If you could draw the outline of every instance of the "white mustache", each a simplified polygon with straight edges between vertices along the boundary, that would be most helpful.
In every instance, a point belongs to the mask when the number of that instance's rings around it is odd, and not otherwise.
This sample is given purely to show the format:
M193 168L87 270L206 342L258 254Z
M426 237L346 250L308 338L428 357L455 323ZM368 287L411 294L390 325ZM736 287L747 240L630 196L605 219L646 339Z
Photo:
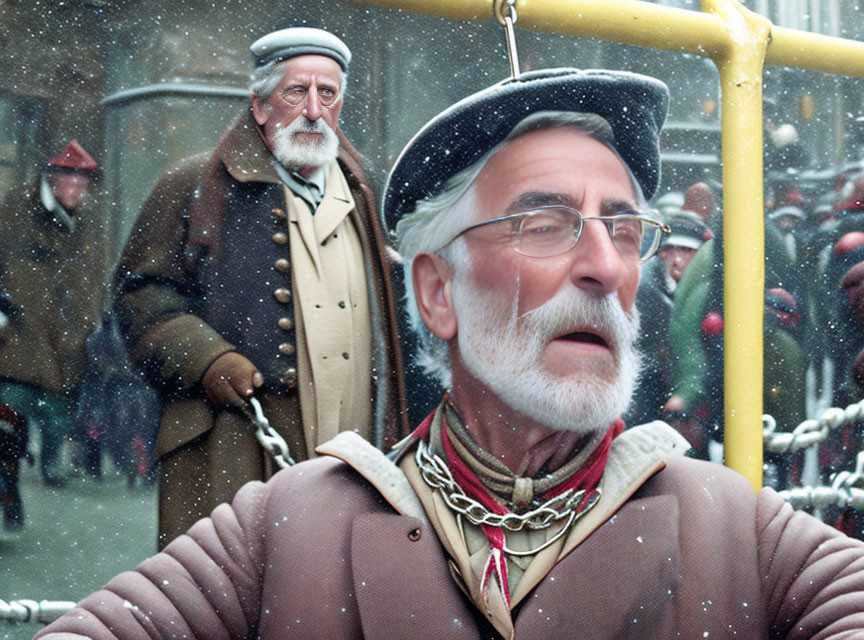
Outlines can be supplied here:
M526 312L516 319L517 323L527 323L535 340L543 344L554 338L574 330L595 332L607 339L616 361L620 358L621 353L635 342L639 334L639 316L635 306L630 313L624 311L615 293L602 296L593 295L574 287L568 287L561 290L541 306Z

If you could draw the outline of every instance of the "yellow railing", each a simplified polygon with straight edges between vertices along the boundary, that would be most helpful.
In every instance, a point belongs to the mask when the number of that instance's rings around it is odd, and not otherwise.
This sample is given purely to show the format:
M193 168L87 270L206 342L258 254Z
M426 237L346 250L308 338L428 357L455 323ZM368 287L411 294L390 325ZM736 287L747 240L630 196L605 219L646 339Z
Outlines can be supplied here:
M737 0L702 0L702 12L675 9L637 0L517 0L518 27L682 52L710 58L719 70L722 95L722 148L724 197L725 309L724 327L725 361L725 464L746 476L756 490L762 485L762 435L764 255L763 173L762 160L762 70L766 63L864 78L864 43L774 27L768 19L747 9ZM364 3L461 20L492 20L493 0L356 0Z

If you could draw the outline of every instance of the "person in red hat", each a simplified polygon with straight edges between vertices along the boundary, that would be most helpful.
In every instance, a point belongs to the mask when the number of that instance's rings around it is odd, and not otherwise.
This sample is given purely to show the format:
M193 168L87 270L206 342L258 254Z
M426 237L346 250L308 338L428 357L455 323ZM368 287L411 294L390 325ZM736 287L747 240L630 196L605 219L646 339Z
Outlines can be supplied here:
M44 481L53 487L64 483L59 467L59 453L64 435L74 430L74 398L84 365L84 340L100 321L107 264L107 251L96 205L89 193L99 171L99 165L78 141L72 140L46 163L37 182L29 189L13 189L3 203L0 221L0 292L4 292L6 325L0 339L0 400L14 405L39 424L42 433L41 464Z

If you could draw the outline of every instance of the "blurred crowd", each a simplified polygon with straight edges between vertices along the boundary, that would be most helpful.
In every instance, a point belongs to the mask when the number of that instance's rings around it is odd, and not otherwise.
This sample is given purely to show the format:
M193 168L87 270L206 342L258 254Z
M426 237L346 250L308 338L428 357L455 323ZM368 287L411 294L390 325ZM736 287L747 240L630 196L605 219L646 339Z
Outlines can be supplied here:
M765 192L764 411L776 418L778 431L791 431L807 417L808 392L814 405L845 407L864 398L864 164L854 164L837 171L784 171L768 175ZM723 440L723 335L724 331L722 194L718 184L696 183L684 192L668 192L653 203L672 230L657 259L645 266L637 300L642 319L646 365L636 398L627 418L628 424L637 424L660 417L676 427L693 444L695 456L707 459ZM839 469L851 468L862 445L860 425L847 425L819 447L819 465L824 483ZM800 484L804 455L765 453L765 482L778 488ZM849 528L841 522L851 514L839 514L836 524Z

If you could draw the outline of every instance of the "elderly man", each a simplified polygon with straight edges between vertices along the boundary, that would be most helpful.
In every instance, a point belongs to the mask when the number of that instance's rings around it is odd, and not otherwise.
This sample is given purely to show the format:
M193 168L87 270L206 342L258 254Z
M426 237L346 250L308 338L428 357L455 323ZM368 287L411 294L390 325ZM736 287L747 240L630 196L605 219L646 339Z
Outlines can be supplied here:
M563 70L531 72L474 95L436 118L409 144L391 174L385 205L391 220L399 219L400 246L412 271L417 316L425 325L429 361L451 390L438 407L388 458L348 432L319 448L327 456L281 473L266 485L251 484L159 555L117 579L42 633L67 632L108 638L171 634L200 637L327 638L590 638L840 637L864 626L864 547L806 515L796 514L770 489L756 497L744 479L725 468L682 457L683 439L660 422L625 431L617 416L626 408L637 368L632 345L639 328L633 304L641 263L656 250L662 227L644 212L645 198L657 187L659 155L656 136L666 114L667 88L655 80L627 73Z
M159 511L160 544L164 544L235 493L247 480L268 478L275 466L256 440L254 424L239 410L254 393L262 401L264 412L297 461L313 456L315 447L345 429L354 429L379 446L391 445L404 434L401 371L388 261L373 198L355 152L338 128L351 52L339 38L319 29L291 28L268 34L250 46L257 63L250 106L230 128L212 155L195 157L161 177L145 204L121 264L118 306L132 356L163 394L164 408L156 447L161 459Z

